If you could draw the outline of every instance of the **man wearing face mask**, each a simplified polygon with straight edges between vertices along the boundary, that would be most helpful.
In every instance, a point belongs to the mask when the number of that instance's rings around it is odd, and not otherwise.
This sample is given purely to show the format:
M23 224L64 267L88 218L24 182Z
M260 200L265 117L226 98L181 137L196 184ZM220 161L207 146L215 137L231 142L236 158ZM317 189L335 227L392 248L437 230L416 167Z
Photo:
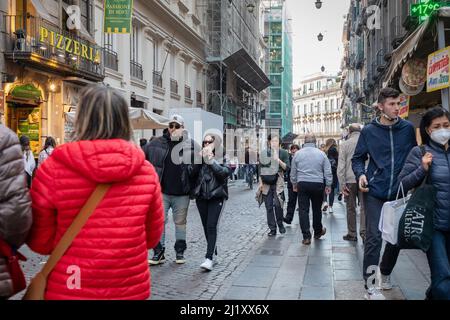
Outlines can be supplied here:
M371 300L385 300L384 296L378 289L388 290L392 288L389 274L383 273L383 270L392 270L396 262L400 250L395 246L387 244L380 265L379 283L378 288L367 282L371 274L371 268L378 266L382 242L381 232L378 230L378 226L382 207L385 202L395 200L399 185L398 177L404 165L406 159L411 149L417 145L414 126L409 122L399 118L400 102L400 94L397 90L390 88L385 88L380 91L378 99L378 107L381 112L381 116L376 118L361 131L352 161L352 167L359 185L359 189L364 193L364 203L366 218L366 240L364 246L363 275L367 291L365 298ZM366 170L365 162L370 156L370 160Z
M190 194L192 182L189 175L188 166L195 160L190 156L194 154L194 142L188 138L187 132L184 128L184 119L179 115L172 115L169 124L169 128L164 130L163 136L153 140L146 145L144 151L146 158L154 167L160 179L165 215L165 222L167 222L169 209L172 209L173 219L175 226L175 235L176 239L175 246L176 258L175 263L180 264L185 263L184 252L186 249L186 228L187 214L190 201L189 193ZM153 249L154 255L148 264L157 265L165 262L165 230L161 239L157 246Z

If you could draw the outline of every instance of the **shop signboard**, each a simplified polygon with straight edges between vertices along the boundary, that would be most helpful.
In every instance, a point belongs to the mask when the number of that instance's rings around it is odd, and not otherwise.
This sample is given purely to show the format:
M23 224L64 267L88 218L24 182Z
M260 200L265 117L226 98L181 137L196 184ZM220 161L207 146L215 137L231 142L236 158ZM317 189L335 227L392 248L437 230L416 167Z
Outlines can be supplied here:
M23 135L29 136L30 141L30 147L34 155L37 157L40 151L40 110L39 106L34 108L17 108L17 133L19 137Z
M409 115L409 111L410 97L406 95L402 94L401 96L400 94L400 106L399 117L403 118L404 119L408 117Z
M450 63L450 46L432 53L428 56L427 77L427 93L450 87L450 69L449 71Z
M104 8L104 33L112 33L127 34L131 33L131 18L133 6L133 0L105 0Z

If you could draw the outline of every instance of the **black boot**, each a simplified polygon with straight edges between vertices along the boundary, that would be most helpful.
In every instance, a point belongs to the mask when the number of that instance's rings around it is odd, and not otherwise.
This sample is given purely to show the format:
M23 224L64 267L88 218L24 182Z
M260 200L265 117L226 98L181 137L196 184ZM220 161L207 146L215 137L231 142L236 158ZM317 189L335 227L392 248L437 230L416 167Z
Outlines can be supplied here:
M154 255L152 258L153 259L148 260L148 263L151 265L157 265L161 264L165 262L165 257L164 255L165 249L162 245L161 243L158 243L156 247L154 249L153 247Z

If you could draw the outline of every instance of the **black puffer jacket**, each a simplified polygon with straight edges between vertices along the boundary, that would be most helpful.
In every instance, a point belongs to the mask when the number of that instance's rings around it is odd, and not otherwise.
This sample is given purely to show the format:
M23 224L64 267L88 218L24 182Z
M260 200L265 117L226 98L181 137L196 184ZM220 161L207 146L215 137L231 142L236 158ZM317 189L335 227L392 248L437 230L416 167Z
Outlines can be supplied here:
M223 162L221 165L217 160L213 160L208 164L194 165L190 167L191 176L194 177L195 181L194 188L192 189L191 196L196 199L206 200L215 199L228 199L228 178L231 174L231 169L228 163Z
M192 180L189 174L189 165L196 163L201 163L201 160L195 159L195 155L200 152L200 147L196 145L193 141L187 137L187 133L185 133L181 142L180 142L173 148L179 150L179 162L182 167L182 173L180 179L183 189L184 194L190 194L193 180ZM171 139L167 128L165 129L162 136L151 141L145 146L144 151L146 158L154 167L158 175L161 183L164 173L164 166L166 158L169 154L170 147L169 144Z
M435 212L434 217L434 225L437 230L446 232L450 231L450 149L446 150L443 147L431 141L425 147L425 151L430 152L433 156L433 160L430 169L428 182L436 187L437 191ZM422 152L420 147L414 147L411 151L399 176L399 181L402 182L405 192L413 188L418 187L425 177L426 172L422 165Z

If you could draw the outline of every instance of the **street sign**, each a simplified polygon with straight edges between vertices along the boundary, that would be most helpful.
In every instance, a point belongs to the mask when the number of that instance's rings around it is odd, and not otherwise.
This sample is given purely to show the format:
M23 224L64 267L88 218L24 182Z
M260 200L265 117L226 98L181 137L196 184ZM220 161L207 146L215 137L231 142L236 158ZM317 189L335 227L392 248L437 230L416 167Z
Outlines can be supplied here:
M105 0L104 5L104 33L112 33L127 34L131 33L131 19L133 7L133 0Z

